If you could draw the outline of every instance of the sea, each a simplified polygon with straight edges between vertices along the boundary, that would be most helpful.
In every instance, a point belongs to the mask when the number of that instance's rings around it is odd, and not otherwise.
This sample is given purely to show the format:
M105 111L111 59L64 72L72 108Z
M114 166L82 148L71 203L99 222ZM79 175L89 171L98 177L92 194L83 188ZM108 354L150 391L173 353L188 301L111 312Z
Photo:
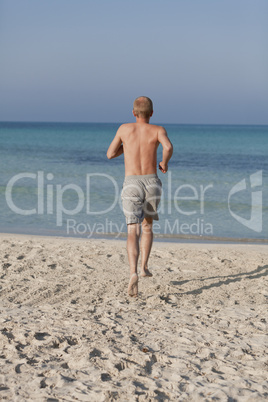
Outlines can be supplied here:
M124 155L111 160L107 160L106 151L121 123L70 123L0 122L0 232L40 235L94 238L125 238L127 229L122 209L120 196L124 179ZM185 240L247 242L268 242L268 126L256 125L198 125L163 124L174 147L174 151L167 174L157 172L162 182L162 196L159 208L159 221L154 222L155 239L176 241ZM157 162L161 162L162 148L159 144Z

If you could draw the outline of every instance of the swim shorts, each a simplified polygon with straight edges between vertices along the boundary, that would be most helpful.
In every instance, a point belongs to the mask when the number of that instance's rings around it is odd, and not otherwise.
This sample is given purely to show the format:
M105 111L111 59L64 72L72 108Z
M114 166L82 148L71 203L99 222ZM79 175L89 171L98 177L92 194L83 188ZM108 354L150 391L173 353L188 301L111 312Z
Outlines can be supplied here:
M156 174L151 174L147 175L142 175L126 176L123 185L122 194L121 194L123 210L125 215L127 224L141 223L145 217L150 217L154 220L159 220L157 209L160 201L162 190L162 185L161 181Z

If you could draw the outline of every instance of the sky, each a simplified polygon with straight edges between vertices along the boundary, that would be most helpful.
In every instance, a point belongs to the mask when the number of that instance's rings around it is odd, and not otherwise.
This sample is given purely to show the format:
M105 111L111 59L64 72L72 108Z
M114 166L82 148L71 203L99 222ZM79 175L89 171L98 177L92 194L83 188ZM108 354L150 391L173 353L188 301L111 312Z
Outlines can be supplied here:
M132 114L133 99L141 95L149 96L154 104L153 123L204 124L268 124L268 0L51 0L42 1L32 0L0 0L0 121L103 122L119 122L134 121Z

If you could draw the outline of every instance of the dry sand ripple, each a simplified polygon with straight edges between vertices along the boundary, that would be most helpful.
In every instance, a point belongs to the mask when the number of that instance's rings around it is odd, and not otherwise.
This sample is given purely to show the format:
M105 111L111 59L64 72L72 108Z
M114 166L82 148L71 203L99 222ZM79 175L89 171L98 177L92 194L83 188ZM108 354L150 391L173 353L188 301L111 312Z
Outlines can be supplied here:
M129 276L124 242L1 235L0 255L1 259L0 282L1 311L0 330L0 399L12 401L169 401L263 401L268 399L267 315L268 281L268 246L179 244L154 243L150 267L153 273L153 278L140 278L138 299L128 298L127 291Z

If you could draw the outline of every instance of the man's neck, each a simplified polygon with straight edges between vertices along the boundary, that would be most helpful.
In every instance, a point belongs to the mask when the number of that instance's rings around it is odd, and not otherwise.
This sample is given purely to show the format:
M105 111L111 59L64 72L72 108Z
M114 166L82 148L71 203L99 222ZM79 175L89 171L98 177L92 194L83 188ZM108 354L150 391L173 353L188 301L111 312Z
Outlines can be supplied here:
M136 115L136 123L149 124L150 120L150 117L146 118L138 117Z

